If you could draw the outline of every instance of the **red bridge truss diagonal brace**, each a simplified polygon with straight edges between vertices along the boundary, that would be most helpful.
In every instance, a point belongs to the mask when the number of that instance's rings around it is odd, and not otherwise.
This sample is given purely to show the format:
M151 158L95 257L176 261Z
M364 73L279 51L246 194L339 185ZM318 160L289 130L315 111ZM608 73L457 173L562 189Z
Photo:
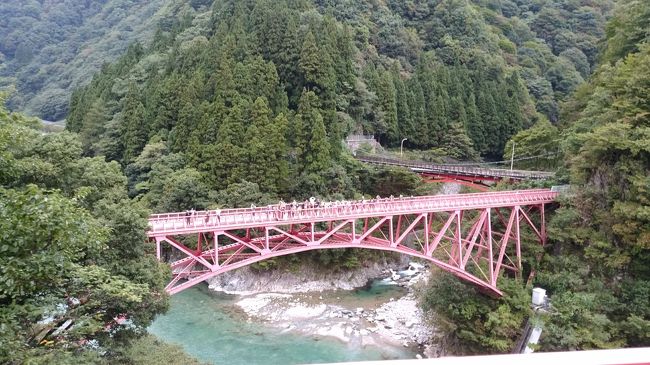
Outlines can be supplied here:
M546 244L544 205L555 201L557 193L544 189L405 198L391 198L362 201L321 203L319 207L292 207L276 205L258 208L182 213L157 214L150 217L148 236L156 243L158 259L169 262L174 276L166 288L171 295L222 273L274 257L319 249L358 248L398 252L423 259L495 296L503 295L498 288L498 279L504 270L519 277L522 273L522 247L528 244Z

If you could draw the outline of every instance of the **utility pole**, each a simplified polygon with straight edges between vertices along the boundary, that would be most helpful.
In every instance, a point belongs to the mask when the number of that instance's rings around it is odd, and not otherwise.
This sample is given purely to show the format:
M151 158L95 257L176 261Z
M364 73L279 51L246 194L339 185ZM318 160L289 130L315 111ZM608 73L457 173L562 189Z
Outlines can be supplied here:
M515 143L513 140L512 151L511 158L511 162L510 171L514 170L513 169L514 158L515 148Z
M402 157L403 153L403 144L405 140L406 142L407 138L405 138L401 140L400 149L400 157Z

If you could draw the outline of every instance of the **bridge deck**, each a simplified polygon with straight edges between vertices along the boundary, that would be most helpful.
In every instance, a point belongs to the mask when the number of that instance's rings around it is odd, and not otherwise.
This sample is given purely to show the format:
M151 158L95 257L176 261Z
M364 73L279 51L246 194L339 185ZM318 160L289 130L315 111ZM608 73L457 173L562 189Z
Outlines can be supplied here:
M361 162L384 165L407 167L414 171L421 173L438 173L450 175L455 175L480 178L500 179L509 178L515 180L542 180L547 179L553 176L552 172L519 170L497 169L472 166L460 165L434 164L425 162L402 160L371 156L359 156L355 158Z
M281 224L292 224L373 217L381 216L475 209L495 208L550 203L557 197L558 193L547 189L526 190L480 193L397 198L384 198L358 201L330 202L321 203L319 207L294 207L290 204L281 205L277 204L264 207L199 211L191 215L187 212L155 214L150 217L148 235L152 237L164 235L182 234L257 227Z

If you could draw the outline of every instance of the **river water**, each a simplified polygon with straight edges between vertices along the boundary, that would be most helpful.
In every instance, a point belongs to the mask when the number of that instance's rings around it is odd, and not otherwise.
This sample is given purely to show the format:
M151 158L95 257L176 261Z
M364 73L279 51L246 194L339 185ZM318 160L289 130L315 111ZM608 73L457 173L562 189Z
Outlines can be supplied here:
M149 328L149 332L155 335L164 341L181 345L186 352L200 360L213 364L245 365L266 364L281 364L286 365L371 360L414 358L415 353L408 349L386 345L362 348L358 344L341 342L335 339L304 336L293 333L283 333L282 330L249 320L234 304L238 300L238 296L211 291L204 285L199 285L172 296L170 310L164 315L157 318ZM397 298L405 294L404 288L393 285L384 285L378 280L365 288L353 291L342 291L323 293L327 297L335 296L338 302L345 306L365 306L387 301L392 297ZM314 297L320 297L321 293L314 293Z

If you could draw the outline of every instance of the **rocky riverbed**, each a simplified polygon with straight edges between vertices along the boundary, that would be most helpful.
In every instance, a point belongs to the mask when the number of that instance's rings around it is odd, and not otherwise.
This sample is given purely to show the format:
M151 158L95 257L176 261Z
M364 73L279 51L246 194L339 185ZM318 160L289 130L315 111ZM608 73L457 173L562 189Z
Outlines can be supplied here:
M377 271L379 279L372 282L372 287L365 289L370 294L363 296L354 296L355 300L341 300L341 291L323 290L326 286L322 281L314 282L303 281L300 285L286 285L286 283L277 283L282 292L269 292L253 293L249 290L239 292L245 292L235 304L252 320L264 322L285 332L294 332L303 335L335 338L343 342L357 344L363 347L369 346L380 347L387 344L407 347L418 354L435 352L427 348L430 337L434 330L426 324L418 307L414 289L426 279L428 272L423 265L411 262L406 270L398 271L387 269L374 268L365 273ZM328 289L333 287L330 280ZM304 293L305 289L313 291Z
M277 270L267 271L260 273L248 267L225 273L213 278L208 281L210 289L231 294L247 295L261 293L294 293L319 292L338 289L349 290L365 286L371 279L381 277L385 274L386 270L397 270L401 267L408 265L408 258L404 256L397 260L393 256L357 269L340 272L323 270L304 265L295 271Z

